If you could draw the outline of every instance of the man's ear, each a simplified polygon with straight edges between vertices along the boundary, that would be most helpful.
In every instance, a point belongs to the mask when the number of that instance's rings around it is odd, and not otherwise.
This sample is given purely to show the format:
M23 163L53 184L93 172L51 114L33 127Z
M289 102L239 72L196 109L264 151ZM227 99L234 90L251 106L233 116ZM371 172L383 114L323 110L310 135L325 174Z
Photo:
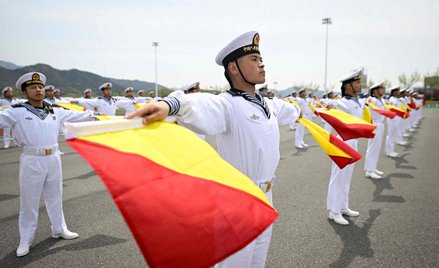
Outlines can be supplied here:
M234 74L238 73L239 71L238 69L235 61L232 61L228 63L227 68L229 73Z

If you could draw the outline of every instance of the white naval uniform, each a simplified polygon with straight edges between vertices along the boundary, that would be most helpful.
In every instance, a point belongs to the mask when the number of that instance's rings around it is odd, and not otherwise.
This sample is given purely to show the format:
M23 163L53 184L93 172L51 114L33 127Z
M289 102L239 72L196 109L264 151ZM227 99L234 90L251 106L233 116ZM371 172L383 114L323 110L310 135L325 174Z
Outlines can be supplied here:
M312 120L312 112L307 102L304 98L300 97L297 97L296 99L302 112L302 117L309 120ZM304 140L305 128L302 124L298 124L296 128L295 137L295 146L298 147L302 147L304 144Z
M9 128L4 128L3 131L3 139L4 147L7 148L10 146L11 136L11 129ZM12 105L20 103L20 101L16 99L11 99L3 98L1 99L0 100L0 107L5 108L5 107L9 108Z
M368 140L367 149L365 159L364 170L369 171L375 172L377 169L377 165L379 158L380 153L383 139L384 131L384 121L386 117L378 113L371 109L370 109L372 117L373 124L376 126L374 138ZM386 110L386 109L382 100L375 97L370 97L370 101L381 110Z
M333 162L332 164L330 182L329 181L327 200L327 210L331 211L332 213L337 214L341 213L341 210L349 208L349 194L352 176L355 164L348 165L341 169ZM363 107L358 103L352 99L348 99L344 97L337 101L336 108L357 117L362 118L363 112ZM357 150L358 139L351 139L344 142L355 150Z
M33 241L38 221L39 203L42 191L44 192L46 208L51 224L52 233L57 234L62 233L67 230L62 207L62 171L60 154L58 148L58 135L63 123L66 122L85 121L92 120L93 113L87 112L70 111L57 107L53 107L52 113L45 113L47 116L41 115L44 110L34 108L28 103L13 106L9 109L0 112L0 127L8 127L13 128L16 142L23 147L23 153L20 157L20 169L19 173L20 195L20 205L19 222L20 244L26 244L30 245ZM27 104L30 109L24 108ZM41 117L37 116L39 113Z
M96 108L97 112L101 114L112 116L116 115L116 104L115 106L116 100L113 98L107 99L104 97L100 96L100 97L92 99L79 99L77 100L79 105L86 107L91 107Z
M119 99L115 104L117 108L121 108L125 109L125 115L129 114L135 111L134 103L135 104L137 103L134 97L125 97L120 99Z
M398 130L397 143L401 142L405 142L404 141L403 135L408 128L407 126L408 124L408 118L400 118L400 124L398 124ZM404 107L405 110L406 108L406 100L404 97L400 97L399 100L399 106L396 107L400 108Z
M270 119L260 106L245 99L241 96L234 96L228 92L217 95L205 93L185 94L180 90L169 95L179 100L180 106L179 112L176 114L177 122L181 125L201 134L208 135L216 135L219 154L229 163L249 177L255 184L259 185L274 178L280 157L279 146L279 125L285 125L298 119L299 113L295 106L279 99L272 99L264 98L270 115ZM247 268L264 267L272 233L271 225L258 237L244 248L215 266L218 267L232 267ZM269 190L265 195L272 203L272 194Z
M385 153L388 155L395 152L395 143L397 142L398 134L399 127L397 126L401 123L401 119L399 116L395 116L393 119L387 118L387 123L388 127L386 140L385 147ZM388 104L395 105L393 106L399 107L399 99L393 96L391 96L388 100Z
M324 98L319 101L321 102L323 106L325 106L329 104L331 108L332 107L335 108L336 104L337 101L333 99ZM334 132L332 126L328 123L322 118L321 117L321 121L324 122L324 129L330 133Z

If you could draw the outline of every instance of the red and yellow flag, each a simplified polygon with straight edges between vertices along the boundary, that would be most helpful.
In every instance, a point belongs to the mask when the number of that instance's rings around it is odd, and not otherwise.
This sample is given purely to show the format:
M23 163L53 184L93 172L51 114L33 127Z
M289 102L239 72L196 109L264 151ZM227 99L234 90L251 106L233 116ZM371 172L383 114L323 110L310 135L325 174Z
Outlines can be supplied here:
M366 104L363 109L363 120L371 124L373 124L372 117L371 113Z
M216 151L192 132L173 123L157 122L147 126L143 126L140 119L132 120L112 120L95 122L67 123L64 128L68 144L90 163L107 187L131 231L145 259L150 267L209 267L246 246L272 224L278 216L278 212L271 205L264 194L252 181L221 158Z
M405 109L399 108L397 106L390 104L384 104L385 108L386 108L391 111L396 113L396 115L402 118L408 118L407 113Z
M326 122L332 126L342 138L344 140L359 138L373 138L375 135L374 129L375 131L376 126L362 119L349 114L337 109L326 109L318 108L316 110L316 114L323 118Z
M330 133L316 124L304 118L300 118L298 121L304 126L306 127L320 146L341 170L347 165L354 163L362 158L361 154L359 153L341 140Z
M371 102L369 102L367 103L372 110L378 113L391 119L392 119L396 116L396 112L388 110L383 110L378 107Z

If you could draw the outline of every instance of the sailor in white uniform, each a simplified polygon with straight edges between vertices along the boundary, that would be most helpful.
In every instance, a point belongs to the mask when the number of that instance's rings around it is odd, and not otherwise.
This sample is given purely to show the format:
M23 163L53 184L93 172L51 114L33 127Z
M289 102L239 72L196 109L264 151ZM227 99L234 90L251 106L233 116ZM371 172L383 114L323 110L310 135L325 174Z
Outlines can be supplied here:
M295 106L284 101L275 98L271 100L260 96L255 89L255 84L261 84L265 82L265 74L264 65L259 50L259 33L252 31L239 36L223 49L216 57L216 63L225 68L225 75L231 87L229 91L216 95L207 93L185 94L181 91L175 91L161 101L145 106L127 117L143 116L145 124L164 119L169 115L175 115L179 124L199 133L207 135L216 135L217 139L218 150L221 156L239 170L245 174L266 193L267 198L272 201L272 186L280 156L279 149L279 125L285 125L298 119L299 113ZM264 267L271 238L271 227L269 227L257 238L241 250L215 266L220 267L226 267L253 268Z
M18 104L20 101L14 98L13 91L12 87L4 87L2 91L2 96L3 96L0 100L0 110L8 109L11 105ZM11 129L9 128L4 128L3 131L3 138L4 148L6 149L10 147L11 135Z
M150 100L149 98L144 96L144 90L139 90L137 93L138 96L135 98L137 103L146 103Z
M334 98L334 94L332 88L331 91L330 89L326 95L326 98L322 98L320 101L323 106L328 109L333 108L336 106L336 102L337 102ZM333 129L331 125L321 118L321 119L324 123L324 129L328 131L329 133L333 132Z
M103 84L98 88L102 91L102 96L97 97L99 98L91 99L79 99L72 101L72 103L76 103L89 109L89 107L93 107L98 113L106 115L113 116L116 114L116 101L112 96L112 83L108 82Z
M302 115L305 119L312 120L312 111L308 105L306 98L307 93L305 88L302 88L298 90L298 95L299 95L296 99L302 112ZM301 124L298 124L296 128L295 137L295 147L299 149L303 149L308 147L309 145L304 142L305 127Z
M190 94L202 92L200 90L200 84L199 82L195 82L187 86L183 89L183 92L186 94ZM198 137L204 140L206 140L206 135L201 134L196 132L194 132Z
M388 127L385 147L385 151L386 155L393 158L398 157L399 154L395 152L395 144L397 143L399 127L399 123L400 125L402 120L399 116L395 116L393 119L387 118L387 123ZM399 95L400 97L399 89L400 91L400 86L395 86L389 89L390 94L390 98L387 101L387 103L395 106L399 108L400 106Z
M117 108L121 108L125 109L125 115L129 114L135 111L135 106L133 106L137 103L136 99L133 94L133 90L135 90L131 87L129 87L124 90L125 94L125 97L119 99L115 104Z
M45 86L44 90L45 92L45 96L44 101L50 104L54 104L56 100L55 100L54 96L54 92L55 88L53 85L47 85L49 86Z
M349 209L349 195L352 176L355 164L351 164L341 169L334 163L332 163L331 175L328 188L327 203L327 209L329 212L329 218L342 225L347 225L350 223L341 214L352 217L359 216L359 212ZM341 80L342 84L341 89L342 97L338 102L337 100L336 108L357 117L362 118L363 112L363 108L356 97L361 91L361 85L360 83L362 70L359 70ZM355 150L357 150L358 139L351 139L344 142Z
M23 153L20 158L20 169L19 173L20 189L20 201L19 224L20 243L16 253L18 257L28 254L37 228L39 208L39 203L42 192L44 193L47 212L51 223L52 238L74 239L78 237L78 233L70 232L67 228L62 207L62 174L60 154L58 147L58 135L63 123L69 121L83 121L92 120L93 113L64 110L56 105L51 105L43 101L44 97L44 86L47 78L41 73L33 72L21 76L16 83L17 88L20 88L29 101L14 105L10 108L0 112L0 126L14 129L15 141L23 147Z
M373 124L376 126L374 138L368 140L367 151L366 151L364 168L365 172L365 176L372 179L381 179L384 173L378 170L377 166L380 154L383 139L384 131L384 121L386 117L370 109L372 117ZM369 89L369 94L371 97L367 100L380 109L382 110L386 110L382 98L385 90L383 82L372 85Z

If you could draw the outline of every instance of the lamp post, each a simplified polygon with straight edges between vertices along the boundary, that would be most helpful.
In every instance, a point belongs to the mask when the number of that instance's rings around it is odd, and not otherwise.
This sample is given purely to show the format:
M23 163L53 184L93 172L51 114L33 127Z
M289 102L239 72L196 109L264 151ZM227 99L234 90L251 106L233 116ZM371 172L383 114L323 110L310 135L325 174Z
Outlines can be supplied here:
M326 40L325 57L325 74L324 87L326 93L327 87L327 63L328 45L328 26L332 24L332 22L331 18L323 18L322 20L322 24L326 24Z
M156 47L155 48L155 96L157 99L158 95L158 91L157 76L157 47L159 46L159 42L152 42L152 46Z

